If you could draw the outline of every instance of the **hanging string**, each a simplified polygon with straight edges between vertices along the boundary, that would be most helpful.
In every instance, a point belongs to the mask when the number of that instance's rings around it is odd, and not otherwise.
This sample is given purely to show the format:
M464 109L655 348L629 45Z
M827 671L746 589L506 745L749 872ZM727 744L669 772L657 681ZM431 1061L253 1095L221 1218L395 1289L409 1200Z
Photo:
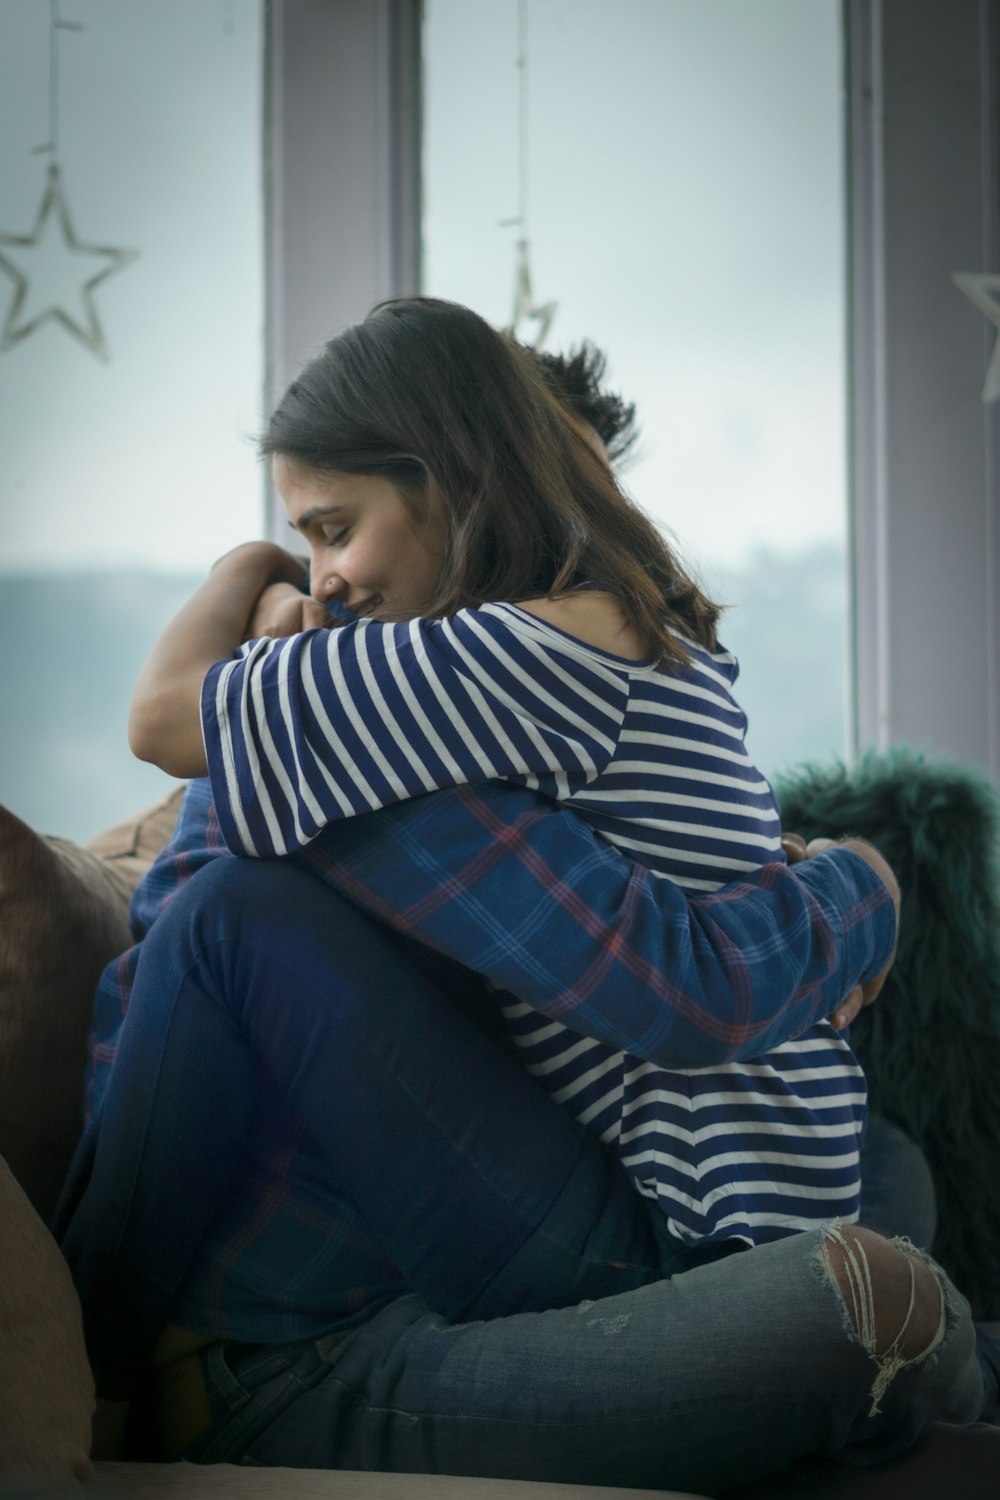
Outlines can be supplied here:
M515 248L515 288L512 320L506 331L514 337L519 337L520 324L525 317L537 320L538 326L533 342L536 348L542 346L559 305L554 301L534 306L530 262L530 241L528 221L528 165L529 161L528 110L528 0L518 0L518 47L516 61L518 84L517 117L517 192L518 212L516 218L500 221L503 226L517 226L519 232Z
M58 34L60 27L59 0L50 0L49 91L49 146L50 164L58 166L59 128L58 101Z
M518 37L515 64L517 71L516 148L517 200L517 215L499 220L499 227L520 227L520 240L527 238L528 125L527 110L527 0L518 0Z
M48 153L51 168L59 169L59 31L82 31L86 28L80 23L61 20L58 0L50 0L49 67L49 138L45 143L35 148L32 154Z
M528 123L527 110L528 96L527 77L528 57L527 34L528 23L527 0L518 0L518 53L516 62L518 73L517 154L518 186L518 223L521 227L521 238L526 241L528 237Z

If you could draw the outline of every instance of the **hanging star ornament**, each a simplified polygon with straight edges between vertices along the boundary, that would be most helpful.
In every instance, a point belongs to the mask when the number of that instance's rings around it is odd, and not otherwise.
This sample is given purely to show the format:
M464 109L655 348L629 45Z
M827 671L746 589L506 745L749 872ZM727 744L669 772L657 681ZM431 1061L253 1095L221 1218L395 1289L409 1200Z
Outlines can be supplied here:
M1000 329L1000 275L992 275L968 273L955 273L952 278L955 284L986 318ZM998 336L987 372L981 398L987 404L1000 399L1000 336Z
M135 259L139 252L80 243L74 231L58 165L48 167L45 189L33 230L28 236L0 235L0 268L12 278L16 286L0 334L0 352L9 350L49 320L56 321L101 360L109 357L93 294L106 279Z
M521 340L530 343L536 348L541 349L556 314L558 302L554 300L537 306L533 305L532 286L527 239L520 239L517 246L514 310L511 323L506 331L514 338L520 339L520 325L525 318L535 319L540 324L533 340Z

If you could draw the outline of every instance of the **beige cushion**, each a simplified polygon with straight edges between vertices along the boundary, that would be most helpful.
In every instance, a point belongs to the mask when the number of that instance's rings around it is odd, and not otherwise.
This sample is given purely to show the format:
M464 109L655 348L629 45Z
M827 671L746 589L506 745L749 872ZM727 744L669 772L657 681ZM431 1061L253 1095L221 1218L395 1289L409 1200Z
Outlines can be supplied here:
M126 822L121 823L90 840L85 847L100 858L109 872L129 893L147 871L158 853L171 839L178 818L185 789L182 784L156 803Z
M42 837L0 806L0 1152L44 1219L49 1217L80 1130L81 1089L92 1000L98 976L106 963L131 944L127 906L132 887L172 832L179 805L180 789L154 808L100 838L87 850L63 840Z
M90 1474L88 1453L95 1392L84 1346L80 1309L71 1278L56 1245L4 1162L0 1161L0 1431L0 1472L83 1478Z
M118 1464L97 1464L102 1497L128 1496L130 1500L700 1500L686 1492L565 1485L540 1482L442 1476L260 1468L220 1465L206 1467L183 1463L166 1465Z

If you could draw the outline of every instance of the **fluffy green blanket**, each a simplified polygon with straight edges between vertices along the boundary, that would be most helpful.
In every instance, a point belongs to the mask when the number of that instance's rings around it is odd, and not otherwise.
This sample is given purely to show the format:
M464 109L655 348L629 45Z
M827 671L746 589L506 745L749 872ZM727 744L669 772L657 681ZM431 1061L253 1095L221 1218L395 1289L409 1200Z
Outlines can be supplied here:
M1000 1318L1000 823L1000 801L986 777L967 767L933 762L899 748L884 755L868 754L853 769L808 767L781 777L776 786L784 827L807 837L859 835L876 844L896 871L903 895L898 957L881 997L852 1027L852 1043L869 1079L871 1106L901 1125L922 1147L933 1173L940 1215L934 1253L969 1300L977 1317Z

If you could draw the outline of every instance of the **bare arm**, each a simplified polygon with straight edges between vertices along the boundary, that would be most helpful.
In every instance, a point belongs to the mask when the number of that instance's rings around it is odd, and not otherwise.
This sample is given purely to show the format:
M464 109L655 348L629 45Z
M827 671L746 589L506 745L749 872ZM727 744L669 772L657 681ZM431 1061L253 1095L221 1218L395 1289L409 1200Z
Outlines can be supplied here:
M141 672L133 691L129 719L129 742L134 754L176 777L205 776L207 767L200 722L200 696L204 677L213 663L230 657L246 637L248 624L263 590L275 583L298 583L303 575L302 563L280 547L267 542L251 542L235 549L217 561L207 579L166 627Z

